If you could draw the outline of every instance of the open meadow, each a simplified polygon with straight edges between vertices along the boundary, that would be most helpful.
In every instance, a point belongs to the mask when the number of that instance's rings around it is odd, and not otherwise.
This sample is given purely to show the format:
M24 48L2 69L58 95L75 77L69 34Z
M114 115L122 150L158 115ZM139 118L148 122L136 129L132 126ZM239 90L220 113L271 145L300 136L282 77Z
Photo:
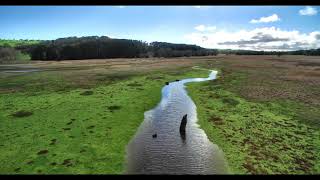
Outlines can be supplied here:
M161 89L166 83L178 79L209 76L207 71L191 69L195 66L218 70L218 80L198 83L190 83L187 87L188 93L196 104L200 128L204 130L210 140L223 150L231 173L242 174L261 174L296 173L301 174L320 173L320 58L312 56L253 56L220 55L203 57L117 59L93 60L40 61L31 61L27 64L0 65L0 150L0 174L27 174L31 173L50 174L74 173L79 174L122 174L126 167L126 147L144 118L144 112L156 106L161 98Z

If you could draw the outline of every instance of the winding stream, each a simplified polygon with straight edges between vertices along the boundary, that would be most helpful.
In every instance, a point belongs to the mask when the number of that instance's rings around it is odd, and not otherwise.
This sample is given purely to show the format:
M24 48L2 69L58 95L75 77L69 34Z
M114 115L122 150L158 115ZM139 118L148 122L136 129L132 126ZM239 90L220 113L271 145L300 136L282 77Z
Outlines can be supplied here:
M135 136L128 145L127 150L127 173L130 174L224 174L228 173L227 168L227 164L224 158L223 153L218 146L209 141L204 131L200 129L197 123L197 117L196 106L185 90L185 84L191 82L198 82L212 80L216 78L217 71L211 71L208 78L192 78L170 83L162 88L162 97L161 101L154 109L147 111L144 115L145 119L139 128ZM182 138L179 132L180 123L182 118L186 113L188 117L185 138ZM157 138L152 136L157 133Z

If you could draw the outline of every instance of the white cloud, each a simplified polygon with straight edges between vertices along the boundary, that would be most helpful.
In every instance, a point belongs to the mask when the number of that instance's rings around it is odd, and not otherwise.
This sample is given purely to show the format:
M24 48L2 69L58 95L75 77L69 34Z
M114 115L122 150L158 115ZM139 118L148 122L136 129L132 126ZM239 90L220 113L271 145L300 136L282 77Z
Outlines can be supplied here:
M211 7L209 6L191 6L194 8L200 9L201 8L202 9L206 9Z
M273 15L265 17L261 17L260 19L253 19L249 22L252 23L266 23L280 21L280 19L277 14L273 14Z
M230 32L223 30L217 30L213 32L198 31L185 35L184 38L186 39L187 43L194 44L204 47L209 48L234 49L261 50L267 51L278 50L296 50L301 49L320 48L320 31L315 31L307 34L294 30L289 31L278 28L272 27L265 27L263 28L258 28L251 30L241 30L234 32Z
M299 14L302 15L312 16L317 14L317 10L314 8L310 6L307 6L303 9L299 10Z
M213 31L217 28L214 26L209 26L203 25L199 25L194 28L198 31L204 32L205 31Z

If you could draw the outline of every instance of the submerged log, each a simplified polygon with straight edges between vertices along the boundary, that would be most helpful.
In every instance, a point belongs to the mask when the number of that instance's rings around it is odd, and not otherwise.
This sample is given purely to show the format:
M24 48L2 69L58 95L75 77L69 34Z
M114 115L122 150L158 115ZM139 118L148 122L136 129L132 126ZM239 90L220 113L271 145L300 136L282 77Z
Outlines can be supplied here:
M157 134L153 134L152 136L153 138L157 138Z
M185 131L184 133L180 133L181 138L183 141L184 143L186 139L186 136Z
M187 122L187 114L185 114L182 119L180 126L180 133L181 135L185 135L185 131Z

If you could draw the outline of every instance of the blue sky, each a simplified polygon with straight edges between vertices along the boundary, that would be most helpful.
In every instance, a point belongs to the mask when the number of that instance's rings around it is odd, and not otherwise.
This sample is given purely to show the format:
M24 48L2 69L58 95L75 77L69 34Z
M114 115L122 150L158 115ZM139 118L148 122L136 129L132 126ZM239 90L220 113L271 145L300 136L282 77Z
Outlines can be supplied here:
M1 26L0 35L0 39L54 39L62 37L75 36L105 35L110 37L135 39L147 41L163 41L177 43L189 43L211 48L254 49L261 48L272 49L271 46L286 49L319 47L320 35L320 14L316 11L320 10L320 6L305 7L307 6L202 6L200 7L192 6L84 6L0 6L0 22ZM252 23L254 18L256 23Z

